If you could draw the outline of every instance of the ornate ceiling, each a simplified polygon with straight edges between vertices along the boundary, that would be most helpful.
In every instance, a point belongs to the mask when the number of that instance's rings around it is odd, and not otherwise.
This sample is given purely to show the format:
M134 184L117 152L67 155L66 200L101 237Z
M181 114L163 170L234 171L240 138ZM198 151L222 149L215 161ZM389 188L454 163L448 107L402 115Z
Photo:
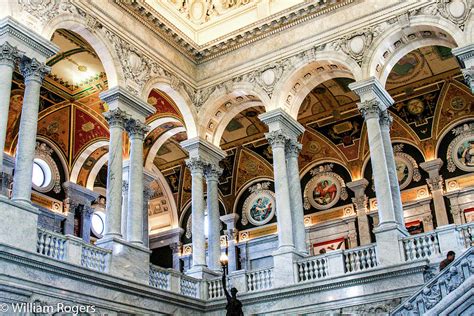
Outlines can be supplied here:
M115 4L127 12L154 32L194 61L198 62L208 60L216 56L238 48L286 28L319 16L342 6L354 2L352 0L315 1L301 0L158 0L134 0L128 1L114 0Z

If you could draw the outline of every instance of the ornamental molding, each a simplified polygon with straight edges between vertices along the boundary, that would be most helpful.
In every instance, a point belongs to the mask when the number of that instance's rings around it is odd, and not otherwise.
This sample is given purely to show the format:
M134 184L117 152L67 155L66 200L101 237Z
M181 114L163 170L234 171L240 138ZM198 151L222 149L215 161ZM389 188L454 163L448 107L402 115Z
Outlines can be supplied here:
M334 164L331 163L319 166L310 170L310 174L312 177L305 186L303 194L303 206L305 210L309 210L312 207L318 210L325 210L331 208L340 200L345 200L349 197L344 179L339 175L332 171ZM314 195L321 185L321 182L327 182L327 185L334 185L334 192L326 194L332 195L329 201L317 201ZM352 215L354 211L353 207L351 206L350 214ZM322 190L326 188L321 188Z
M270 190L271 183L268 180L267 182L263 182L253 185L248 188L249 195L244 202L242 208L242 217L241 221L242 225L248 225L249 222L256 226L264 225L271 221L274 216L276 216L276 208L275 193ZM268 208L268 213L265 217L258 219L253 218L251 212L254 207ZM255 205L256 201L264 198L268 198L269 205Z
M458 168L464 171L474 171L474 150L471 149L474 143L474 123L467 123L453 129L452 132L456 137L451 141L448 147L446 156L447 162L447 167L448 171L452 173ZM467 148L467 144L471 146L470 148Z

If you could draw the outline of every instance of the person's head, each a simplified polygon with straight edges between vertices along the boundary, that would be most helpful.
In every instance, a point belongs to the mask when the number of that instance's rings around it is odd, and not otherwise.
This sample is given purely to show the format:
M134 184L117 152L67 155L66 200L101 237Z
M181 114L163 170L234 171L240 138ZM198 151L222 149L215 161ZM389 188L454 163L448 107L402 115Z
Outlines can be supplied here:
M232 287L230 291L233 298L237 298L236 297L238 290L234 287Z
M455 258L455 252L453 251L449 251L447 254L447 259L451 261L453 261Z

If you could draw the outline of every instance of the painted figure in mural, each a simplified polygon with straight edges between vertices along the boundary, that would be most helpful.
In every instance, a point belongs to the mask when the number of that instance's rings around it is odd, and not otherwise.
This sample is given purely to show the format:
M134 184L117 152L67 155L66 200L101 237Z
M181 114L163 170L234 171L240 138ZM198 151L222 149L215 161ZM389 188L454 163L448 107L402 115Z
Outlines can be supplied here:
M224 291L227 301L226 310L227 310L226 315L229 316L242 316L244 315L242 309L243 306L241 302L237 298L236 296L238 291L235 287L232 287L230 291L232 293L228 293L226 280L227 278L226 270L227 269L223 268L222 281L222 283Z
M272 203L267 199L259 198L255 204L251 207L250 213L253 219L257 221L262 221L266 219L271 212L272 208Z
M317 184L314 190L314 199L318 204L322 205L326 205L332 202L336 196L337 194L337 188L335 184L334 183L330 183L329 180L323 180Z
M474 141L468 141L463 144L459 149L459 155L460 161L464 163L467 166L474 166Z

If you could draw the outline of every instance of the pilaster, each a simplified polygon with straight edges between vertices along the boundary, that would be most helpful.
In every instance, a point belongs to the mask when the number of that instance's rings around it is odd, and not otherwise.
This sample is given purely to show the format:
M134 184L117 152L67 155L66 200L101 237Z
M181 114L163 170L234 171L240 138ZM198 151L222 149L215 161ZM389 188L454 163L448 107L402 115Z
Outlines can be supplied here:
M353 181L346 184L354 193L355 197L351 199L353 203L354 203L357 215L358 232L360 245L366 245L371 243L370 231L370 227L368 218L367 214L368 210L368 198L366 194L365 195L365 190L368 184L368 180L364 179Z
M440 227L449 224L446 207L444 200L443 177L438 173L444 162L439 158L433 160L421 163L420 167L428 173L430 177L426 180L432 195L433 202L436 219L437 227Z
M226 227L226 231L228 242L227 248L228 250L228 267L229 273L233 272L238 270L238 259L236 246L237 242L238 231L236 228L236 224L239 218L239 215L235 213L224 215L220 217L221 221L225 223Z

